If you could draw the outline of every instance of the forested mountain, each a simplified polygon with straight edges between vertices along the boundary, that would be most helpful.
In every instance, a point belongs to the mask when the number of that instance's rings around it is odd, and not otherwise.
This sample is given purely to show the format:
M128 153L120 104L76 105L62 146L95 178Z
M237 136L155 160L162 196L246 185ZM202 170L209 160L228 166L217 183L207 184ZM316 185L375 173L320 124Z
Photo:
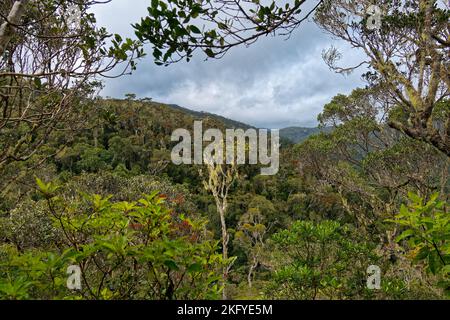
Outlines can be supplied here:
M317 128L295 127L289 127L280 129L280 137L287 143L298 143L302 142L312 135L317 134L323 131L329 131L329 128L321 129ZM246 130L254 127L247 124L223 117L218 115L205 112L201 112L195 111L175 105L169 104L168 106L184 112L195 117L197 119L201 119L212 118L216 119L224 124L228 128L233 128L242 129Z
M301 144L282 147L280 174L273 176L260 176L256 166L239 166L238 175L230 186L226 222L230 237L229 252L235 261L229 275L228 296L232 298L260 297L261 289L270 297L312 298L316 284L303 288L302 281L313 281L314 277L322 278L320 287L332 297L357 297L361 298L388 297L439 297L441 293L424 282L433 279L409 269L392 237L389 225L382 222L394 216L407 193L413 190L422 194L431 194L436 191L449 192L449 182L444 179L448 164L447 160L431 149L402 136L395 137L383 128L357 120L342 124L332 131L314 135ZM200 166L174 165L170 160L170 153L175 143L170 141L171 133L178 128L192 128L196 115L158 103L137 100L96 99L86 104L85 112L91 115L86 121L84 130L68 135L64 132L55 133L41 152L21 165L23 171L19 177L14 166L4 174L0 239L21 251L33 249L50 250L56 244L62 246L73 237L85 237L87 230L73 230L67 239L61 232L71 230L70 224L83 223L83 216L62 221L64 228L51 223L52 207L76 212L84 207L111 213L134 209L138 200L146 194L152 194L153 206L167 206L170 213L183 217L174 220L170 229L183 238L184 232L199 227L211 233L205 238L199 234L192 245L204 245L221 234L215 203L203 186ZM315 275L302 275L302 280L293 280L289 274L298 272L291 265L298 257L294 248L313 245L316 241L323 241L323 245L338 250L314 251L311 261L305 260L306 267L319 273L314 259L331 259L326 270ZM364 281L367 263L382 265L384 270L390 270L384 281L385 289L381 292L366 291ZM228 129L228 125L213 117L204 117L204 127ZM127 285L118 291L111 291L97 282L93 277L91 283L106 291L101 295L123 295ZM415 280L407 285L396 271L400 264ZM172 294L178 298L193 298L197 292L185 292L181 288ZM89 228L101 234L104 222L94 220ZM293 291L280 292L278 288L288 283L301 286ZM38 192L32 182L35 176L42 181L53 181L58 190L52 184L40 183ZM37 159L44 159L38 169L26 170L27 164L34 164ZM130 230L140 230L143 221L133 219ZM409 157L409 166L396 167L395 162ZM26 255L15 262L3 259L3 263L30 263ZM292 247L292 258L280 259L279 254L283 254ZM167 293L161 292L147 297L168 298ZM331 263L335 258L344 263L339 269ZM364 150L359 147L373 143L376 149ZM50 217L46 217L47 201L51 201ZM416 167L426 165L428 169L418 174ZM359 263L353 259L357 251L362 256ZM324 279L341 283L338 289ZM14 271L18 280L23 271L19 268ZM204 265L205 271L214 269L215 265ZM37 277L41 282L47 276L43 273ZM180 269L184 262L173 260ZM128 262L124 261L120 268L126 268ZM345 277L334 278L344 271ZM121 281L112 276L110 281ZM102 270L90 270L95 274ZM214 291L203 292L214 295Z
M255 127L245 124L241 122L226 118L222 116L202 111L196 111L181 107L177 105L169 104L168 106L177 110L183 111L184 112L195 117L197 119L203 120L204 119L209 118L213 118L223 123L227 128L234 129L232 128L240 129L244 129L255 128Z

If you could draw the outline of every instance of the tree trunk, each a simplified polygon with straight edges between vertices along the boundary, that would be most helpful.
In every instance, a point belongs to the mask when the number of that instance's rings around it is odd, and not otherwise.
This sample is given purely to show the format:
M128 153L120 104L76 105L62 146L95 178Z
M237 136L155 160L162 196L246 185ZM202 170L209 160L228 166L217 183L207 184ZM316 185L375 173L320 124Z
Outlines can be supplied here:
M0 56L3 55L10 40L14 32L14 26L19 25L26 5L30 1L28 0L15 1L15 2L8 16L6 21L0 26Z
M218 205L218 209L220 217L221 222L222 240L222 247L223 259L225 262L228 258L228 241L229 239L226 225L225 216L225 209L223 205ZM226 285L227 280L228 276L228 269L229 271L228 265L224 265L223 270L223 289L222 296L223 300L227 300Z
M251 264L250 263L249 271L247 277L249 288L252 288L252 280L253 272L257 265L257 263L256 258L253 258L253 260Z
M392 128L402 132L411 138L417 140L422 141L434 146L437 149L449 157L450 157L450 147L448 139L448 133L450 127L445 128L446 132L444 133L445 137L442 137L437 130L431 127L425 127L425 128L418 126L413 127L405 125L397 121L391 121L387 124Z
M98 138L99 134L98 132L98 128L97 126L93 128L93 133L94 143L94 147L97 148L98 148Z

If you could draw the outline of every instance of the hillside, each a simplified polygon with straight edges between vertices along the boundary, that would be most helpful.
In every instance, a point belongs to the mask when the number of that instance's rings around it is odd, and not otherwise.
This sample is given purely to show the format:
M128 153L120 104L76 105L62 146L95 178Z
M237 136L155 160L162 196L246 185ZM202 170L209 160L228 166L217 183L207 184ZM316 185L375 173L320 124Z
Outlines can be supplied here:
M228 128L238 128L246 130L254 127L250 125L234 120L215 114L207 112L201 111L196 111L173 104L164 105L178 111L180 111L197 119L213 119L221 123ZM292 143L296 144L302 142L312 135L313 135L318 133L322 131L318 128L294 127L290 127L286 128L280 129L280 136L282 140L283 144L287 144Z
M215 168L195 165L175 165L171 160L171 152L177 143L170 140L173 131L181 127L191 131L195 120L203 119L205 127L223 129L232 127L247 128L251 126L215 115L144 100L97 99L83 105L76 117L83 120L83 130L55 131L34 157L17 165L13 162L3 170L4 191L0 196L0 242L8 245L0 253L7 270L0 283L10 278L24 279L28 269L16 267L17 258L25 264L42 268L40 257L60 256L59 245L65 250L83 248L83 261L100 260L102 265L93 264L86 281L101 288L103 279L118 287L110 292L111 298L132 299L171 299L220 298L221 291L209 285L209 277L220 279L221 264L220 243L223 230L216 199L204 185ZM287 294L278 292L279 282L290 285L291 278L276 278L280 271L291 267L291 261L280 258L288 252L297 253L299 246L314 247L316 238L327 232L323 250L312 252L314 261L327 261L326 270L332 270L329 276L339 279L341 272L334 271L332 261L336 249L346 275L366 273L368 254L386 268L388 256L380 256L373 250L386 227L376 225L378 216L385 212L384 202L379 203L381 212L373 213L372 200L387 196L379 180L406 193L410 185L398 187L398 180L418 181L422 184L435 180L432 190L440 187L440 168L445 167L443 159L422 145L399 139L391 143L392 134L381 129L378 136L366 134L374 129L344 124L329 135L310 136L321 130L308 128L289 128L281 130L282 135L302 144L295 147L281 139L279 174L271 176L260 176L260 166L240 165L235 173L227 166L227 174L234 174L227 197L226 226L230 236L229 255L236 258L233 268L233 278L226 285L230 299L256 299L262 296L277 299L296 298L305 299L315 294L314 284ZM36 280L40 287L34 286L29 297L52 297L56 289L59 296L81 299L76 293L67 292L63 280L58 288L44 273ZM361 280L355 292L353 278L342 284L351 297L366 299L374 298L364 288L365 282ZM377 239L367 238L353 214L367 218ZM402 294L407 298L422 297L415 293L430 288L417 284L415 289ZM400 208L400 200L394 192L386 202ZM394 164L410 157L411 167L400 168ZM396 292L387 291L380 294L381 298L398 297ZM306 267L325 278L314 262ZM362 152L356 143L378 147ZM103 265L121 272L104 275ZM129 281L135 281L137 291L129 291ZM87 299L98 299L88 291L82 291ZM185 271L195 273L195 277L182 278ZM179 283L179 289L171 291L171 281ZM422 169L423 178L417 177L417 163ZM262 267L250 268L255 258ZM143 278L150 272L162 278ZM131 270L130 280L120 277ZM442 296L439 292L428 295L434 299ZM72 262L69 257L60 264L64 266ZM358 170L368 163L370 171ZM305 232L310 232L313 238L304 238ZM252 244L253 239L260 239L257 247ZM66 271L62 266L58 271L64 276ZM0 299L7 296L0 289ZM333 291L333 296L339 296L340 291ZM382 138L388 147L378 142ZM17 248L25 254L7 248ZM326 289L335 290L334 284Z
M295 127L289 127L280 130L280 136L291 141L291 142L296 144L304 141L311 136L317 134L321 132L330 132L330 128L322 128L324 129L317 128Z
M192 116L197 119L201 119L212 118L217 120L221 122L228 128L238 128L245 129L254 128L254 127L244 123L230 119L224 117L219 115L202 111L196 111L176 105L172 104L167 105L167 106L173 109L184 112L185 113Z

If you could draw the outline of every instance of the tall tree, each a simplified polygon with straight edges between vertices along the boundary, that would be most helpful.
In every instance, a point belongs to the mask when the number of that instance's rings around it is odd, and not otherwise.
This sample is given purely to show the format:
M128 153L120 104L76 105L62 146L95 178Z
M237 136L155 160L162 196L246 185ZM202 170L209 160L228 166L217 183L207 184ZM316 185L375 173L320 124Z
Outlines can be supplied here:
M377 1L383 15L372 14L368 9L374 1L350 1L342 0L334 1L326 0L316 13L315 20L328 33L346 42L363 53L368 58L355 67L345 68L336 65L341 55L334 47L324 53L324 58L332 69L342 73L350 72L363 65L367 65L370 70L366 75L371 83L383 86L386 90L385 102L390 105L389 125L414 139L420 140L432 145L450 157L450 106L448 100L450 94L449 61L450 53L449 49L450 29L449 20L450 14L448 2L431 0L407 1ZM379 19L378 26L372 27L371 21Z
M22 0L20 1L15 1L10 11L5 20L0 27L0 55L3 55L10 40L14 32L15 26L20 25L20 21L24 11L25 7L29 0Z
M241 216L238 226L238 230L235 236L235 241L238 246L243 248L246 252L248 263L247 281L250 288L252 287L253 277L255 270L261 262L263 256L264 258L266 247L266 236L270 228L265 225L265 219L258 208L250 208L247 212Z
M143 54L139 42L111 35L103 28L97 27L95 16L88 11L95 5L106 2L85 0L80 1L70 0L16 1L9 0L0 3L0 158L0 173L4 178L0 184L1 191L8 182L8 165L20 162L25 162L35 156L51 135L57 131L67 132L79 128L87 116L83 114L84 107L100 87L99 76L120 76L135 68L135 59ZM122 65L124 67L114 75L109 72ZM15 168L11 177L16 179L17 173Z
M234 164L230 165L217 164L211 159L205 161L205 166L207 171L207 175L203 182L204 188L213 195L216 205L217 211L220 217L222 238L222 252L224 261L228 261L228 254L229 234L226 222L226 215L228 207L228 198L230 189L237 176L237 168ZM226 283L232 263L223 266L223 299L226 300L227 296Z

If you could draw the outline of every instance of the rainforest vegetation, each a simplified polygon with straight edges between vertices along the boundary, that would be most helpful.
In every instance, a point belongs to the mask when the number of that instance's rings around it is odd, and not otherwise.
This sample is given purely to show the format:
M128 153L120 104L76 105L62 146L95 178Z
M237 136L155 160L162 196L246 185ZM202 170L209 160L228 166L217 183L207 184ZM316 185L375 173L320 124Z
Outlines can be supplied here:
M448 299L450 294L450 137L450 46L449 8L431 0L378 2L385 12L380 30L367 29L366 9L373 1L178 1L149 1L148 17L132 22L137 38L127 39L99 27L89 8L103 4L90 0L1 1L0 7L0 299L322 299ZM174 165L171 160L173 131L182 127L192 132L194 121L202 119L204 127L249 129L246 125L211 114L200 114L129 94L121 100L99 96L103 76L117 76L126 81L127 74L138 68L140 59L154 59L157 64L166 65L191 58L195 53L213 59L232 53L234 46L249 45L263 36L301 32L304 18L309 17L328 34L364 52L367 70L363 76L367 84L347 95L339 94L324 105L318 118L319 128L300 140L291 141L296 132L282 137L279 174L263 177L259 165ZM324 60L336 73L361 72L357 67L339 66L340 52L333 48L324 53ZM67 268L75 264L81 271L81 289L67 288ZM381 271L380 288L367 287L368 266L378 266ZM69 20L74 3L80 20Z

